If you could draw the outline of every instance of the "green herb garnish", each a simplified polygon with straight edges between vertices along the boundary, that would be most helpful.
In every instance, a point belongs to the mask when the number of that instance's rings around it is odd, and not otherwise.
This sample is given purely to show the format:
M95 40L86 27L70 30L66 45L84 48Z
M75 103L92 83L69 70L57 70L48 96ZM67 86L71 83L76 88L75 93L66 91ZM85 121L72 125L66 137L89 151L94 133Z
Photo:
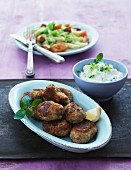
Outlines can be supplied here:
M104 67L100 67L100 71L102 72L106 69Z
M103 53L99 53L96 58L95 58L93 62L96 64L103 59Z
M89 78L92 78L96 75L90 75Z
M90 70L92 71L99 66L94 63L91 64L90 65Z
M33 100L30 96L24 96L20 102L20 105L21 109L17 111L14 117L14 119L18 119L17 120L24 118L24 116L26 116L30 117L32 114L31 110L30 109L32 108L36 108L39 104L43 102L43 100L41 99L37 99Z

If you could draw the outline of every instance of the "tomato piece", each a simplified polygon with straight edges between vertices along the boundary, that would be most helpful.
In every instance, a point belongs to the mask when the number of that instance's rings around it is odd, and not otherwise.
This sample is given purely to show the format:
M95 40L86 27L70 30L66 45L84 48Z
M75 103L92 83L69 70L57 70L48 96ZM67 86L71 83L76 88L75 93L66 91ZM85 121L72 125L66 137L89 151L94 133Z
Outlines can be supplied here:
M51 46L50 50L53 52L63 52L67 50L68 46L64 44L55 44Z
M54 29L57 30L62 28L62 24L57 24L59 25L56 25Z
M82 31L80 34L80 36L84 37L87 36L87 32L86 31Z

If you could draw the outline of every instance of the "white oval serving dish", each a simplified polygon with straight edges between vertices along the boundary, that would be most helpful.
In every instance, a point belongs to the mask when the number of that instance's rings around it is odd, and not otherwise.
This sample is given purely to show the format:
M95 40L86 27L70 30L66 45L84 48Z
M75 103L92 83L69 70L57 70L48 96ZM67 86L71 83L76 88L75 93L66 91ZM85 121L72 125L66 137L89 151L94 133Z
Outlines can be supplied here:
M81 144L73 143L70 139L69 137L61 138L56 137L43 131L42 128L42 122L36 120L32 118L29 118L25 116L21 121L30 129L37 134L47 141L60 148L73 152L81 153L88 152L94 150L99 149L106 145L109 141L111 137L112 133L112 128L111 123L107 115L103 109L102 112L100 120L97 122L98 132L96 136L93 140L86 144ZM31 81L27 81L16 85L10 90L9 95L9 103L11 107L15 114L20 108L20 99L23 93L31 91L33 89L45 88L48 84L53 84L57 87L62 87L67 89L71 91L73 95L73 101L79 105L86 111L93 108L97 107L98 105L96 102L86 95L81 92L80 92L73 88L64 84L52 81L40 80L33 80Z

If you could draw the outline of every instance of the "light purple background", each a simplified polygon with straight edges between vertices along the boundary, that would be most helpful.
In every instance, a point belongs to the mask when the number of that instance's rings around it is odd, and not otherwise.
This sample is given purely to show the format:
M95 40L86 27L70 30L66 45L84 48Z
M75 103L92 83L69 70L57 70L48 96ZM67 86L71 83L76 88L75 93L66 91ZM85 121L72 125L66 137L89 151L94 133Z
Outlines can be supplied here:
M27 58L27 53L19 49L16 45L14 40L10 37L10 33L16 33L20 29L25 26L32 23L50 20L71 20L75 22L80 22L85 23L94 27L99 31L100 37L98 43L90 50L86 52L72 56L65 56L66 62L62 64L57 64L51 61L43 56L34 55L34 63L36 72L35 77L36 79L40 78L45 79L55 79L53 78L64 79L73 78L72 73L72 68L75 63L83 59L95 57L100 52L104 53L105 58L116 59L120 61L126 65L129 71L129 75L128 78L131 78L131 19L131 0L100 0L102 1L94 0L0 0L0 79L17 79L26 78L25 75L26 62ZM77 169L86 170L88 169L93 170L95 169L100 170L119 170L123 169L125 170L130 169L131 165L131 158L125 158L91 159L87 159L67 160L45 160L47 159L39 160L0 160L0 169L15 170L22 169L26 170L31 169L35 169L39 170L44 169L55 170L60 169L62 170L71 169L79 170Z

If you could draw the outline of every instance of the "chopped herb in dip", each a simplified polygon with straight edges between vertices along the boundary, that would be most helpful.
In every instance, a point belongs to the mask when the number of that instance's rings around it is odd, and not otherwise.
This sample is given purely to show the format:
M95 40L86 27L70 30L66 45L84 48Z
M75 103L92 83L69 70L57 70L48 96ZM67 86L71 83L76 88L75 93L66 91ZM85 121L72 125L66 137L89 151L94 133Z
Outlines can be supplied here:
M83 67L83 72L82 70L79 74L79 76L84 80L95 82L111 82L116 81L122 78L123 76L123 74L115 68L114 69L113 65L106 63L102 61L101 61L103 57L103 55L101 52L94 60L92 64L88 64Z

